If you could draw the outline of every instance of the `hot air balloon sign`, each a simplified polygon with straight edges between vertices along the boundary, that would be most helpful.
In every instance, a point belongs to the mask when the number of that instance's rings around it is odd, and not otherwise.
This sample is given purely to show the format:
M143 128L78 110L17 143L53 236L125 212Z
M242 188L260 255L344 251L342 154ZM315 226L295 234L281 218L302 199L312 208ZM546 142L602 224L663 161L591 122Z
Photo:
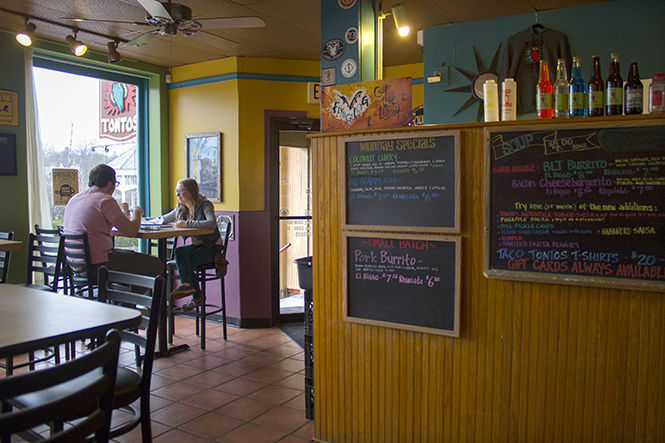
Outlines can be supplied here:
M105 80L100 80L100 114L99 137L122 141L136 136L137 119L136 102L137 89L135 85Z

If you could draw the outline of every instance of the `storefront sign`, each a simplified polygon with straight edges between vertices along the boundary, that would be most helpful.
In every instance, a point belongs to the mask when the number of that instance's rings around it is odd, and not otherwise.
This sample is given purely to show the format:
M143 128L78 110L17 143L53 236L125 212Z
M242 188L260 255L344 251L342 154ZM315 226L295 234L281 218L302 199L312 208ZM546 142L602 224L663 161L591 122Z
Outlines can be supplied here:
M307 82L307 104L319 104L321 96L321 84L317 82Z
M99 134L100 138L109 138L120 141L129 139L136 136L137 121L136 102L136 96L137 90L135 85L103 80L100 80L100 119Z

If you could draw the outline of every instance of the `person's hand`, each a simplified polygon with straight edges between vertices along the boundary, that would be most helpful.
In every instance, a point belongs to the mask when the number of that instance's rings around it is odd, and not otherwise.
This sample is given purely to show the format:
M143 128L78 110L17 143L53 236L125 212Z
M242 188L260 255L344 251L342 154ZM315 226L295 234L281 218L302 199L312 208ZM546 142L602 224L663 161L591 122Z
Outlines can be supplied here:
M144 212L142 208L138 206L137 206L133 208L132 213L133 217L135 218L139 218L143 216Z
M119 205L123 213L124 213L128 218L130 214L129 211L128 203L124 202L123 203L119 203Z
M187 226L187 222L184 220L180 220L176 222L174 226L177 228L186 228Z

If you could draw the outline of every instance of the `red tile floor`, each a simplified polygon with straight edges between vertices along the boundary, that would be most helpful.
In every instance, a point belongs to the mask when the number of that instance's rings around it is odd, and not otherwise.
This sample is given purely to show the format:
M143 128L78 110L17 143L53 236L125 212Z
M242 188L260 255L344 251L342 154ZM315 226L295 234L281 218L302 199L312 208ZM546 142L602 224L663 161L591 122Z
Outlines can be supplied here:
M194 333L194 321L189 318L177 315L174 345L187 342L191 347L186 351L156 360L152 380L151 417L154 442L226 442L259 443L275 442L294 443L311 441L314 431L314 422L305 418L304 365L302 349L278 328L254 329L227 328L228 338L226 342L222 339L222 326L208 321L206 331L206 350L200 350L200 340ZM140 442L140 428L114 440L118 442ZM122 358L133 359L133 353L128 349ZM123 420L122 412L116 412L113 420Z

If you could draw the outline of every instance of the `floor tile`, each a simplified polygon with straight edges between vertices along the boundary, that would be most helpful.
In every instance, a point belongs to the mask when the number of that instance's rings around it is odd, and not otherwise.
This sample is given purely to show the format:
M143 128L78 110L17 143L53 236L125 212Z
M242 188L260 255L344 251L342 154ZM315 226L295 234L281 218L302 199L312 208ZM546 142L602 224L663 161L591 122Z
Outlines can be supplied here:
M275 405L247 398L241 398L237 400L219 408L215 412L234 418L247 421L250 421L275 407Z
M298 429L307 423L307 420L303 414L296 410L286 407L280 406L269 411L253 420L253 422L274 429L290 433Z
M236 400L239 398L237 395L213 390L204 390L182 401L182 403L188 404L212 411L226 404Z
M244 421L235 419L211 412L188 422L178 428L199 436L211 439L216 439L245 424Z
M177 429L173 429L153 439L154 443L200 443L204 442L208 443L209 439L202 437Z
M228 382L218 386L214 388L218 390L231 393L242 396L245 396L259 390L268 384L246 379L240 377Z
M270 367L265 367L248 373L244 375L244 378L261 382L266 382L271 383L276 382L285 378L294 375L290 372L281 370Z
M202 373L201 373L185 379L187 383L209 389L227 382L236 378L233 376L212 371L207 371Z
M206 413L206 410L196 407L177 402L172 404L153 413L151 415L152 420L171 426L176 427Z
M315 422L312 420L307 420L307 423L291 434L293 435L307 440L308 441L314 438Z
M276 381L275 384L288 387L295 389L304 389L305 381L304 375L299 373L297 374L293 374L283 379Z
M285 403L284 402L284 406L290 407L290 408L298 410L304 413L305 413L306 409L305 399L305 395L306 394L302 393L296 397L289 401Z
M246 443L250 442L255 443L273 443L278 441L285 437L287 433L251 423L242 426L218 439L221 443Z
M249 362L237 361L216 368L212 370L220 373L239 377L262 368L262 366L254 363Z
M299 395L303 391L281 386L270 385L251 394L247 397L257 400L280 405L285 403Z
M176 401L191 397L191 396L200 392L204 390L202 387L183 382L177 382L151 392L154 394L167 399Z
M182 379L190 377L200 373L204 372L204 369L197 368L184 363L183 364L175 365L157 372L157 374L163 376L176 379Z

